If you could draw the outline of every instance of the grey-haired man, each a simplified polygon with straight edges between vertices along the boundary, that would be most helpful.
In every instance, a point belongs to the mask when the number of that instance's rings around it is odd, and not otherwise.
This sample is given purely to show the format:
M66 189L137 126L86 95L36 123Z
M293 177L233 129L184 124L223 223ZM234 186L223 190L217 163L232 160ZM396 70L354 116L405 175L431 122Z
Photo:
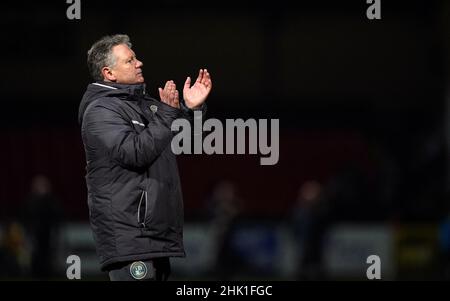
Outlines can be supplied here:
M193 118L194 110L206 111L205 101L212 88L211 76L206 69L201 69L193 86L188 76L183 86L183 99L179 100L179 94L173 81L167 81L164 88L158 88L161 102L146 95L142 65L131 48L129 37L125 35L104 36L88 50L88 67L95 82L89 85L80 104L79 119L86 157L86 179L88 194L89 215L102 270L108 271L111 280L166 280L170 273L170 257L185 257L183 242L183 202L176 160L170 146L172 137L171 124L177 118Z

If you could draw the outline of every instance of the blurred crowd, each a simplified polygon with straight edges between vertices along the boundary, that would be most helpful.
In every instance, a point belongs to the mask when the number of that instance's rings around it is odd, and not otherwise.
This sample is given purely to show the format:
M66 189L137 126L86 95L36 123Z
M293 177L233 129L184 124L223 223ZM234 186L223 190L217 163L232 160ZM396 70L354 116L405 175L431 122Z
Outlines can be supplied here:
M15 216L10 218L2 223L2 228L0 244L0 279L36 279L43 280L55 278L57 275L57 264L56 259L59 237L59 231L63 216L63 206L54 194L52 189L52 185L48 177L41 175L36 175L32 180L29 194L26 200L22 200L19 212Z
M205 196L199 219L210 234L213 260L205 276L212 279L231 280L243 277L264 277L271 278L278 265L282 264L282 258L270 256L270 252L275 252L277 240L270 232L273 227L281 225L289 231L288 235L294 243L292 249L294 253L293 272L290 276L292 280L325 280L330 278L324 269L324 243L328 233L333 226L343 222L358 223L380 223L400 229L402 225L417 224L435 227L426 236L424 240L436 245L427 263L427 277L434 279L450 279L450 225L449 188L446 184L446 171L445 164L447 156L441 133L437 132L431 135L423 133L417 136L417 147L411 149L409 155L395 153L388 143L371 143L369 156L373 168L369 171L356 164L349 163L335 172L333 176L326 179L306 179L298 182L297 192L283 216L273 219L255 219L246 207L246 201L239 192L245 184L231 179L220 179L213 183ZM31 181L28 197L21 202L20 209L16 215L2 221L0 240L0 279L53 279L61 277L57 261L65 215L63 203L55 194L50 179L44 175L35 175ZM259 232L244 233L243 229L250 224L258 225L267 230L265 236L257 237ZM422 241L413 235L405 235L404 242L423 248ZM265 249L269 255L260 257L261 249ZM416 260L414 256L401 255ZM418 274L424 273L419 269ZM404 277L399 273L398 278Z

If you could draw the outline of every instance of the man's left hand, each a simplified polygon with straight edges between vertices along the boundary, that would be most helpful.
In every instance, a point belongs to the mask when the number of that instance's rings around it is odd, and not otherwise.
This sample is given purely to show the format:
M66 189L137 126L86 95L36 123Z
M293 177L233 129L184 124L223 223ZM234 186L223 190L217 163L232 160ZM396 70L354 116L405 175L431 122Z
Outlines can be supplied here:
M171 80L166 82L164 89L160 88L158 88L159 93L161 101L175 108L180 108L179 100L178 91L176 88L176 84Z

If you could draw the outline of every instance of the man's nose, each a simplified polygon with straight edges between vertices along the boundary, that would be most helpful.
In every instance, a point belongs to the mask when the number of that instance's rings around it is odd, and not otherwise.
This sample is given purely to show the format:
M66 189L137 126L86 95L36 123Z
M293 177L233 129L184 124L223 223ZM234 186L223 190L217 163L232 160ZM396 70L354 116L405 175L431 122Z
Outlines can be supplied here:
M138 60L137 61L136 67L139 68L141 68L143 66L143 62Z

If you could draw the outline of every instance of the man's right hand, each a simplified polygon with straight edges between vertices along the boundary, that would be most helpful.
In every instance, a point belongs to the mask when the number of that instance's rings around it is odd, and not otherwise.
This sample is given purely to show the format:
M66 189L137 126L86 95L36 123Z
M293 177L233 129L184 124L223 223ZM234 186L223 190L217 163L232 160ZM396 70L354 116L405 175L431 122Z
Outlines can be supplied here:
M160 88L158 88L159 93L161 101L175 108L180 108L179 99L179 94L177 89L176 91L176 84L171 80L166 82L164 89Z

